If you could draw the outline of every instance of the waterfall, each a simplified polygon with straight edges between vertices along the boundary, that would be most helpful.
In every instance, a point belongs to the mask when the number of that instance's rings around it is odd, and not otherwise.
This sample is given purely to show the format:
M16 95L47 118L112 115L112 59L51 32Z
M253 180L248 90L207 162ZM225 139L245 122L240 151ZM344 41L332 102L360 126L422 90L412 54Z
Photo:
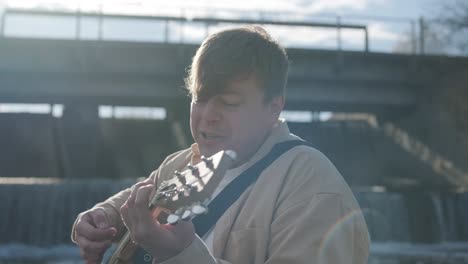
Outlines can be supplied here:
M88 181L70 181L61 183L47 184L0 184L0 209L3 214L0 218L0 244L19 243L37 246L50 246L71 243L70 238L70 232L73 223L79 213L88 209L98 202L105 200L108 197L122 189L131 185L135 180L123 180L119 181L105 180L90 180Z

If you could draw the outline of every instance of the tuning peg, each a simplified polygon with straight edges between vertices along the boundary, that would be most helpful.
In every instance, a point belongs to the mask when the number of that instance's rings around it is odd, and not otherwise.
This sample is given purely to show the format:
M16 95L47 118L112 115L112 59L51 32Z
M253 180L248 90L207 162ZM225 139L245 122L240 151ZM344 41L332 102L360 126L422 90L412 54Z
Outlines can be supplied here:
M178 192L179 197L182 195L186 197L189 195L186 195L186 191L184 187L183 187L179 189Z
M196 176L200 176L198 175L200 174L198 168L193 166L194 165L188 165L187 168L191 170L192 174Z
M192 216L192 212L190 208L186 208L183 213L181 217L182 220L187 220Z
M205 184L200 176L200 172L198 168L191 165L188 165L187 168L191 170L192 174L192 175L196 177L198 181L201 186L204 186Z
M231 150L227 150L226 149L225 154L233 160L235 160L237 157L237 153L235 151Z
M174 213L169 215L167 218L167 222L172 225L177 223L181 218L181 217L185 210L183 209L185 208L178 208Z
M196 215L199 215L207 212L208 210L208 208L200 204L199 204L192 206L192 213Z
M175 171L174 173L179 181L182 185L186 185L186 179L183 174L178 171Z
M172 225L176 224L180 219L180 217L179 216L174 214L170 214L167 218L167 223L171 224Z
M172 199L174 195L174 193L172 192L167 192L165 193L164 194L164 198L167 200L172 200Z
M211 159L205 158L207 157L202 156L202 158L201 158L203 162L204 162L206 167L213 171L214 169L213 163Z
M179 190L179 195L181 195L181 194L185 196L186 197L190 196L191 193L194 187L195 186L189 185L186 185L182 186Z

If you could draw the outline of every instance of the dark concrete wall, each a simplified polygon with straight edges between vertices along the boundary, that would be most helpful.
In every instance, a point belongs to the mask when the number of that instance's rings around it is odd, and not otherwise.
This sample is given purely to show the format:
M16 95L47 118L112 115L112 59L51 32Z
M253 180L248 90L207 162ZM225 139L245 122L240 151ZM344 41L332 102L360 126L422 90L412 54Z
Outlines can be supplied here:
M468 172L468 67L466 62L464 67L453 69L444 68L444 64L440 64L433 70L434 74L426 86L421 88L425 90L420 96L418 105L414 112L397 120L396 125L408 131L410 134L426 144L433 150L439 153L451 161L457 166Z
M451 184L432 171L431 167L421 162L415 157L396 144L380 130L373 128L365 121L330 121L326 122L314 122L310 124L290 123L290 130L309 142L316 148L325 154L335 165L350 185L357 186L366 186L377 185L399 190L409 187L414 188L429 188L433 189L448 188ZM400 179L407 179L407 183L403 183Z
M24 114L0 114L0 177L60 177L61 173L61 158L58 152L58 144L56 134L56 125L57 120L50 115Z
M97 119L90 124L79 119L65 120L42 114L0 114L0 177L51 177L81 179L110 178L132 178L148 176L151 171L155 170L167 155L177 150L175 141L167 121L149 120Z
M183 79L198 45L153 43L27 39L6 38L0 42L0 97L7 101L66 103L74 100L89 103L143 105L149 105L156 102L172 106L175 101L186 100ZM315 110L374 111L397 110L414 104L414 89L419 80L414 79L417 74L412 57L401 55L340 51L301 49L288 49L291 64L287 98L289 107Z

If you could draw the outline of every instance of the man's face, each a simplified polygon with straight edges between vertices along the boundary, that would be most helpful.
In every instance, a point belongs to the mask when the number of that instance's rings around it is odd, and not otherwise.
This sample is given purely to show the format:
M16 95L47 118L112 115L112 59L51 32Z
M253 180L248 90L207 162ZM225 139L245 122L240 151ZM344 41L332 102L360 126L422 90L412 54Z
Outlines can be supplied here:
M208 157L220 151L229 149L237 152L237 160L236 165L243 163L254 154L269 134L272 128L277 121L278 116L284 105L284 101L282 96L277 97L268 103L264 103L264 94L254 75L250 75L250 77L230 82L221 93L212 96L208 98L199 98L196 102L192 101L191 106L191 118L190 122L192 135L196 143L198 143L201 154Z

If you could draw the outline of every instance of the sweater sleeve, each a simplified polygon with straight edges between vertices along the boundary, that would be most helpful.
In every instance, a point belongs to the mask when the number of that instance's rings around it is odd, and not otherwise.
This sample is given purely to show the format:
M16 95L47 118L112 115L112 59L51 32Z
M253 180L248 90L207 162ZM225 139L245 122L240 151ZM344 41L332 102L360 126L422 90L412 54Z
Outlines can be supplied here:
M118 234L115 236L114 240L118 242L125 232L124 225L120 215L120 207L125 203L129 196L131 192L131 188L126 189L121 191L102 202L95 205L91 210L98 208L100 208L104 210L112 226L118 230ZM164 167L169 164L177 160L180 164L184 163L184 159L179 160L177 158L180 153L185 153L185 157L190 153L186 150L182 150L172 154L167 157L161 164L158 169L154 171L150 174L149 178L152 179L156 186L158 186L158 184L162 179L161 179L164 173L162 172ZM75 228L79 217L78 216L72 227L71 236L71 240L75 243Z
M118 233L113 240L118 241L123 235L125 230L123 222L120 215L120 207L125 203L129 196L131 192L131 188L128 188L121 191L102 202L99 203L93 206L90 210L93 210L98 208L104 210L107 217L110 222L111 226L115 227L118 231ZM71 236L71 240L75 243L75 228L79 218L78 216L72 227ZM150 174L149 178L155 181L158 174L158 169Z

